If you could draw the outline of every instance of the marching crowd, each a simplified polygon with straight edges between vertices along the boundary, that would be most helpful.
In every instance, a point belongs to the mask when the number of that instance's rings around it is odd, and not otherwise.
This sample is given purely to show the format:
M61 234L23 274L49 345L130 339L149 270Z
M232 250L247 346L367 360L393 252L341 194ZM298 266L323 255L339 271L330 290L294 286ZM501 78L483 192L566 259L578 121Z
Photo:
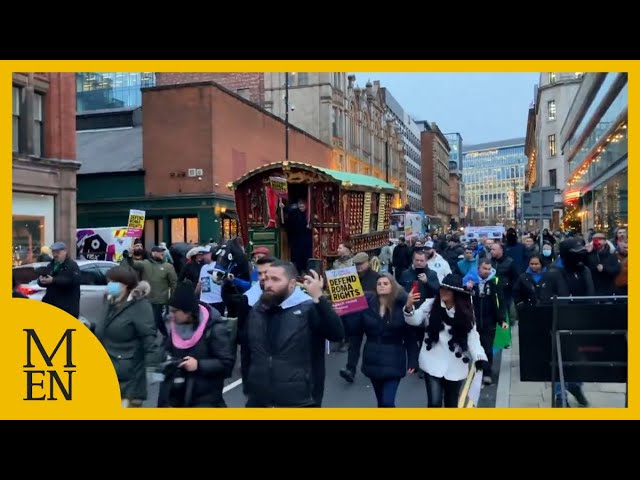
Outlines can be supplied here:
M373 269L367 252L353 252L349 244L341 244L333 268L355 266L367 301L368 309L339 317L325 294L322 272L308 271L301 281L295 264L274 258L264 246L251 251L251 269L246 278L215 274L222 247L212 244L193 248L187 255L189 261L176 272L165 245L154 246L147 254L140 241L108 275L107 314L95 332L111 358L119 381L123 407L140 407L147 398L147 367L154 367L163 373L157 407L226 407L222 390L236 363L239 349L242 384L248 407L321 407L324 393L326 342L331 342L335 350L348 352L346 365L339 375L352 384L358 369L370 379L379 407L394 407L399 384L406 375L417 374L424 378L427 407L456 407L463 384L472 366L482 372L484 385L493 384L492 364L497 335L508 332L520 309L549 300L553 296L627 295L627 230L619 229L611 240L601 233L589 232L586 238L570 234L561 239L545 230L540 237L526 234L520 237L512 228L501 241L483 238L463 244L455 234L391 242L379 252L380 272ZM48 289L43 300L78 317L80 292L79 270L62 243L51 245L53 259L38 281ZM589 405L580 384L570 384L568 389L584 407ZM225 296L225 284L233 284L237 295Z

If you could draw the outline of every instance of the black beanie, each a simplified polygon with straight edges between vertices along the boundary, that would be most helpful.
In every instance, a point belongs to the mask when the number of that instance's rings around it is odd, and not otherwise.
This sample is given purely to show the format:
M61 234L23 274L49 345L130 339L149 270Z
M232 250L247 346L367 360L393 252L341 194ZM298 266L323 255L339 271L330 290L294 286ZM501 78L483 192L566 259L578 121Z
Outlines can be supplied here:
M192 282L188 280L185 280L178 284L169 302L169 306L183 311L192 313L197 319L199 312L199 302L195 292L195 288Z

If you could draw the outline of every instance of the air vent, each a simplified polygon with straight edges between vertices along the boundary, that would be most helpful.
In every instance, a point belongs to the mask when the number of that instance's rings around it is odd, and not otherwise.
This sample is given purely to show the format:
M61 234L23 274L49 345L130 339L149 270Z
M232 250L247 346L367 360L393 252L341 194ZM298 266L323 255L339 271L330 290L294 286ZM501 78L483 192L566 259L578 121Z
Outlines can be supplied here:
M188 170L188 177L195 177L196 175L196 169L191 168L189 169Z
M203 174L203 169L197 169L196 172L196 176L202 176Z

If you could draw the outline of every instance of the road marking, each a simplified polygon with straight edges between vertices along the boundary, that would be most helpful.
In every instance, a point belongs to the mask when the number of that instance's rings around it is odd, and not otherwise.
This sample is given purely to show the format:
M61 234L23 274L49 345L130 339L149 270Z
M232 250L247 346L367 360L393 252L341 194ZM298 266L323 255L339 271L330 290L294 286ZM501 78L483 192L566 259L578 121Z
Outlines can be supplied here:
M231 383L223 388L223 394L242 384L242 380L241 378Z

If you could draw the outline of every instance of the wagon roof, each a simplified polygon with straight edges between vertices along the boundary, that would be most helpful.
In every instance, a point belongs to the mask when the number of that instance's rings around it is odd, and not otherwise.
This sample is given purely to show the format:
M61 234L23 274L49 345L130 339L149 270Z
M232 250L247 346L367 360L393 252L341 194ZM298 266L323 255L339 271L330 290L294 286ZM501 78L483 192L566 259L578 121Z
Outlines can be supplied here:
M271 170L281 169L288 166L324 174L340 184L345 188L364 187L368 189L378 189L395 193L398 191L398 187L375 177L361 174L351 173L319 167L304 163L288 161L290 162L276 162L267 164L252 170L234 182L228 184L229 188L234 190L240 185L249 179L258 174Z

